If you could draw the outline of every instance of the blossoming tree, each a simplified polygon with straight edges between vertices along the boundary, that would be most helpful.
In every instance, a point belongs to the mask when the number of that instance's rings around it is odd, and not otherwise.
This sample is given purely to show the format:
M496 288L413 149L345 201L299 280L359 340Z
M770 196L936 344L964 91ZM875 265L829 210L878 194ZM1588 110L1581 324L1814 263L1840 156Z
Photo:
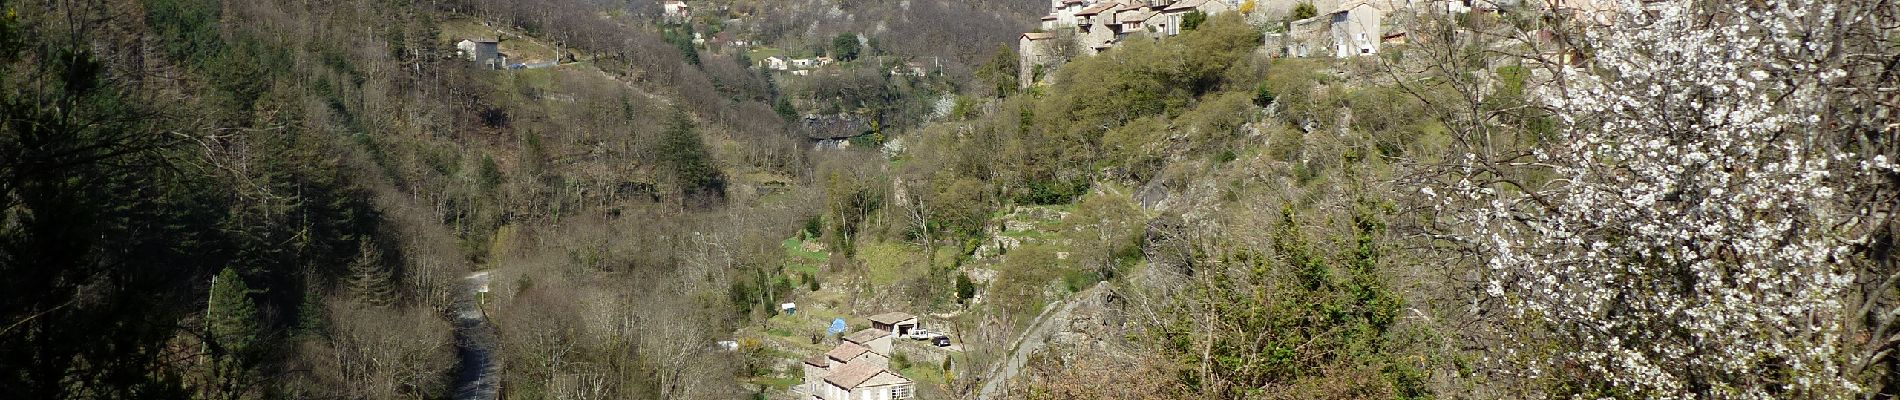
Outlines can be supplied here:
M1892 250L1898 168L1896 164L1896 73L1900 67L1893 3L1861 0L1661 1L1621 0L1610 23L1582 29L1583 63L1561 66L1532 97L1558 121L1557 134L1516 158L1469 146L1443 183L1419 190L1448 214L1442 225L1486 261L1476 274L1482 293L1515 327L1492 355L1531 381L1559 382L1534 389L1552 397L1705 398L1849 397L1884 391L1881 374L1893 362L1896 274Z

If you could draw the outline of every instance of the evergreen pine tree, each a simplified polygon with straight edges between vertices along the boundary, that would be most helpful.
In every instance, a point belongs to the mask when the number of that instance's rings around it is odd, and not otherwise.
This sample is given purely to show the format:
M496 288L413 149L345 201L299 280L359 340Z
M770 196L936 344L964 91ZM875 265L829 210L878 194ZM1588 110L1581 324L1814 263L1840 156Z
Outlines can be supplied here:
M206 398L238 399L247 385L250 368L255 350L254 345L260 341L261 325L257 308L249 296L252 291L235 269L228 267L213 279L206 313L209 378L210 385L206 388Z
M321 335L325 327L325 310L322 303L322 296L315 284L307 280L303 293L303 297L298 307L298 324L295 331L299 335Z
M383 262L381 252L374 243L368 240L360 240L359 245L360 253L349 267L348 287L352 298L359 303L376 306L388 306L394 304L397 298L392 271Z
M682 110L675 110L668 127L662 136L659 150L672 174L683 203L699 205L718 202L724 199L726 181L722 171L715 165L712 157L687 114Z

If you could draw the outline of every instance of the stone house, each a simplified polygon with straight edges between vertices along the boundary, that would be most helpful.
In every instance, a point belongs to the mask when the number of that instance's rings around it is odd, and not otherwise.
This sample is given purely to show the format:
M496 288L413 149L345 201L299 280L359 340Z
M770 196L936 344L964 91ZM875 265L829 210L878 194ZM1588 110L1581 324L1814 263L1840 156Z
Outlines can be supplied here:
M1051 13L1042 18L1041 31L1025 33L1019 40L1021 75L1018 79L1024 87L1035 85L1037 67L1046 67L1060 62L1073 55L1094 55L1113 47L1132 34L1147 33L1170 36L1181 33L1187 15L1196 12L1212 15L1239 10L1239 1L1233 0L1051 0Z
M914 398L914 382L882 366L866 364L852 364L834 371L823 379L823 384L815 397L822 400L883 400L887 399L902 400Z
M1385 11L1364 0L1356 0L1342 4L1335 10L1310 18L1288 22L1286 33L1264 35L1265 44L1271 54L1292 57L1306 57L1328 55L1339 58L1377 54L1384 43L1403 40L1403 36L1393 37L1384 34L1383 27Z
M911 334L914 329L918 326L918 318L910 314L899 312L890 312L888 313L880 314L869 317L873 329L880 330L900 336L906 336Z
M889 357L884 353L873 352L869 347L849 342L843 342L824 354L832 364L837 365L856 363L872 363L880 365L888 365Z
M764 64L768 69L778 71L784 71L790 69L790 64L787 58L780 56L771 56L764 59Z
M1360 55L1377 54L1384 37L1381 28L1383 11L1362 0L1347 3L1328 15L1335 57L1342 58Z
M1179 35L1184 28L1184 20L1187 15L1195 12L1199 12L1209 16L1236 10L1224 0L1180 0L1160 10L1161 20L1155 22L1157 31L1166 35Z
M1118 41L1123 40L1130 34L1145 32L1149 31L1147 24L1151 18L1160 14L1149 8L1144 7L1139 9L1124 11L1117 14L1116 19L1120 26L1117 39Z
M1278 43L1283 49L1282 54L1291 57L1307 57L1326 54L1323 49L1329 48L1332 41L1330 35L1330 15L1323 15L1290 22L1286 33L1281 35L1267 35L1268 40L1278 39Z
M1115 22L1114 16L1126 6L1121 3L1112 1L1099 3L1084 9L1076 14L1077 22L1075 35L1079 46L1085 55L1093 55L1113 46L1119 32L1120 25Z
M499 68L504 62L498 50L499 41L491 39L470 39L457 42L457 48L464 56L476 64L491 68Z
M1035 84L1036 76L1036 67L1046 65L1055 58L1058 50L1055 43L1058 37L1052 33L1042 32L1027 32L1019 36L1019 82L1021 86L1026 88Z
M813 400L909 399L914 396L914 382L889 368L889 355L896 336L890 331L871 327L846 336L844 341L828 352L804 359L801 365L804 373L803 383L794 388L801 398ZM916 317L909 317L910 326L914 327ZM888 313L879 316L888 316L901 313Z
M1082 10L1092 5L1096 1L1092 0L1052 0L1052 11L1051 16L1056 17L1054 24L1055 28L1064 28L1073 27L1078 24L1078 13Z
M864 347L875 353L884 354L890 354L892 348L894 335L891 332L873 328L859 331L843 338L845 342L856 344Z

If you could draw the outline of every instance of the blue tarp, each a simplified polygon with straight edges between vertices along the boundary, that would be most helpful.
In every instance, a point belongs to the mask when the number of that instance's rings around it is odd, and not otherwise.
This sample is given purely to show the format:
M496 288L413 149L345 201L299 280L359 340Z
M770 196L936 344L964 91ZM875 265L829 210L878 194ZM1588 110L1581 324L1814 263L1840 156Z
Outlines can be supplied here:
M845 332L848 328L846 323L841 317L833 320L827 331L827 334L836 334Z

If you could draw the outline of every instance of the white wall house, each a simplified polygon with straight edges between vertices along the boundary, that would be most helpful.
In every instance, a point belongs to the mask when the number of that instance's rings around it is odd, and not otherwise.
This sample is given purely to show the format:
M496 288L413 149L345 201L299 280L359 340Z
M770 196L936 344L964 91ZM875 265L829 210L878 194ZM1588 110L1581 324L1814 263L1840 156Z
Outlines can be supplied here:
M901 336L909 335L918 325L918 318L910 314L899 312L890 312L869 317L873 329L881 330Z
M1335 11L1328 16L1332 33L1334 56L1340 58L1377 54L1383 38L1381 27L1383 12L1362 0L1343 4L1339 10Z
M492 68L499 68L503 63L498 50L499 41L491 39L470 39L457 42L457 47L465 57L476 64Z
M1158 32L1171 36L1178 35L1184 30L1185 17L1194 12L1199 12L1209 16L1235 10L1235 7L1224 0L1180 0L1159 10L1164 19L1156 22Z

